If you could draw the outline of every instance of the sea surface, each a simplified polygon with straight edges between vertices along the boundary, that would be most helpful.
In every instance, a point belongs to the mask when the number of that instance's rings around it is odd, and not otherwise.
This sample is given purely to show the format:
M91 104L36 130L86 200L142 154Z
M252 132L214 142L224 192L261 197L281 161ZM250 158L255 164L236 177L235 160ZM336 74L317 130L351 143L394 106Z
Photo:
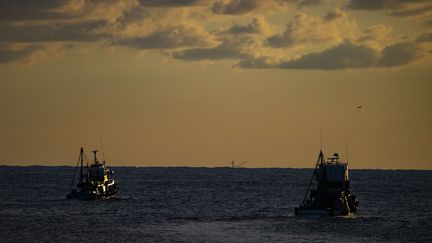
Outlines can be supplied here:
M311 175L312 169L261 169L201 168L143 168L121 167L114 168L120 189L118 195L114 199L91 201L65 200L65 196L70 190L71 181L75 167L43 167L39 166L23 167L0 166L0 242L275 242L432 242L432 171L372 170L350 170L352 188L360 203L358 215L353 217L294 217L294 208L301 202Z

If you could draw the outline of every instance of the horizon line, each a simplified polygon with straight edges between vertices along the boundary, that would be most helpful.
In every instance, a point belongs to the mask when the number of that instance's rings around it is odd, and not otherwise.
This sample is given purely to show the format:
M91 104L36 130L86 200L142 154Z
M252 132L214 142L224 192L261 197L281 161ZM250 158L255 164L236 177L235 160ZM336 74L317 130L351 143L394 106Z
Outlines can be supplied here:
M156 166L134 165L115 165L113 166L111 165L107 167L112 167L141 168L197 168L218 169L222 168L235 169L314 169L314 167L239 167L233 168L229 166L190 166L184 165L170 166L172 165L164 166ZM349 170L389 170L410 171L432 171L432 168L376 168L349 168ZM0 167L71 167L73 168L77 166L67 165L44 165L38 164L20 165L4 164L0 164Z

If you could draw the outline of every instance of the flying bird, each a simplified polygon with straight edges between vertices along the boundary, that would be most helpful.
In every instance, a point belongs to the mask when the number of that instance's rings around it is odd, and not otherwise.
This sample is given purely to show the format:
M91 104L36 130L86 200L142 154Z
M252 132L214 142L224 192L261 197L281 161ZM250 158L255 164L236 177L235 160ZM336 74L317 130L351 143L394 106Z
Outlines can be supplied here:
M357 109L361 109L363 107L361 105L357 107Z

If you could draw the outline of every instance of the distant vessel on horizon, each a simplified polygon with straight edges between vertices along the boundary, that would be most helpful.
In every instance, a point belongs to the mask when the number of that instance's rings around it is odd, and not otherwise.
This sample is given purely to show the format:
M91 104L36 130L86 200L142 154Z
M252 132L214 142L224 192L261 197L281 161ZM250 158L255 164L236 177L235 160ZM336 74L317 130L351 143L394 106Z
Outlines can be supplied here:
M350 189L350 182L348 172L348 163L342 163L337 152L326 161L322 150L320 150L319 156L304 198L300 206L295 208L295 215L310 215L345 216L356 213L358 206L358 201L355 195L353 195ZM316 184L312 190L313 184Z
M242 163L236 165L234 159L231 163L231 168L234 168L232 169L237 168L242 168L243 165L247 163L247 161L243 161Z
M92 151L94 155L94 162L89 166L88 161L86 166L84 166L84 151L81 146L79 158L71 185L71 192L65 197L68 199L76 199L87 200L104 199L108 198L116 194L119 189L116 182L112 177L114 171L105 167L105 161L99 162L97 158L97 154L98 150ZM78 183L74 189L74 184L79 164L80 164L80 174L79 178Z

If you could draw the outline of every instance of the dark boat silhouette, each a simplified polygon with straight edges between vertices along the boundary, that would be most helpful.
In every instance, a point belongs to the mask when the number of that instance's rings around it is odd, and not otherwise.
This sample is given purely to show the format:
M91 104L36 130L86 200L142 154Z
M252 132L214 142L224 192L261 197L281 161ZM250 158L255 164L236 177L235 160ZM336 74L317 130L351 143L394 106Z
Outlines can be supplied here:
M295 215L317 215L340 216L345 216L356 213L358 206L358 201L351 191L350 188L350 182L348 172L348 163L342 163L337 152L326 161L323 152L321 150L310 182L304 198L300 206L295 208Z
M116 182L112 177L115 171L106 168L105 161L99 162L97 158L97 150L93 151L94 155L94 162L89 166L88 161L85 167L84 164L84 157L85 157L83 148L81 148L79 157L74 176L72 180L71 187L71 192L65 197L68 199L76 199L87 200L104 199L109 198L116 194L119 189ZM74 188L76 175L79 167L80 171L78 182Z

